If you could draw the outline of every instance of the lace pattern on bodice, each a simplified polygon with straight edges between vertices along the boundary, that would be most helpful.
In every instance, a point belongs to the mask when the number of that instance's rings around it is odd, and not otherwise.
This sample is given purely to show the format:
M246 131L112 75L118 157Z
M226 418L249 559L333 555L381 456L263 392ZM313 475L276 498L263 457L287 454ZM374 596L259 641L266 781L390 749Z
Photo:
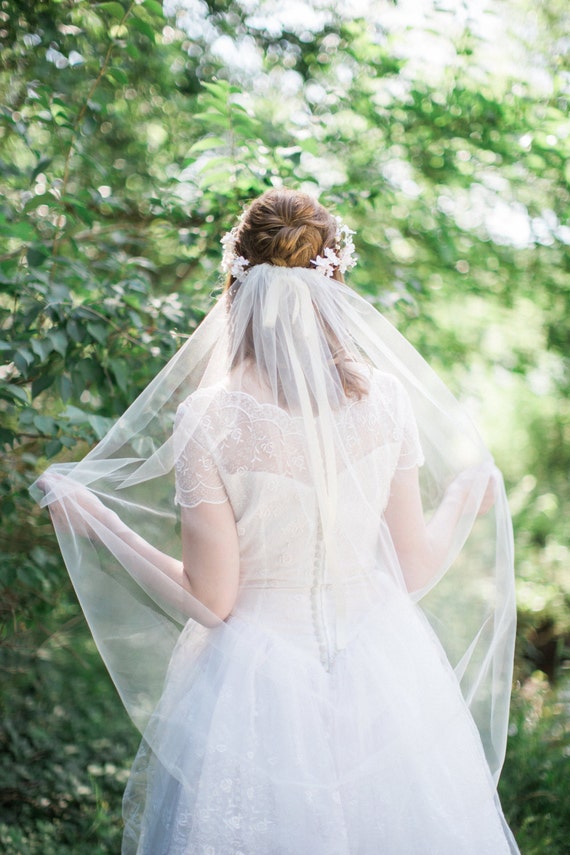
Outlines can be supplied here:
M240 589L236 609L254 617L256 622L282 628L308 643L308 633L325 668L329 665L336 651L333 583L346 585L346 596L356 615L369 602L368 575L378 563L378 542L382 516L395 470L420 464L422 459L415 422L407 395L393 376L375 376L368 396L351 402L335 415L338 495L333 535L334 581L324 545L316 491L313 485L303 420L272 404L259 402L248 393L216 387L195 392L180 409L177 420L179 454L176 461L177 503L191 508L201 502L232 502L240 546ZM203 413L188 440L184 434L184 410L197 404L200 395Z
M210 404L190 438L182 437L178 442L179 450L176 456L176 503L190 508L202 502L219 503L230 499L223 476L241 474L247 481L247 475L254 472L282 475L302 481L310 478L301 418L272 403L260 402L253 396L241 390L227 390L219 386L199 390L182 404L178 411L176 425L180 425L184 411L199 396L210 398ZM410 468L423 462L416 424L408 397L402 385L391 375L383 375L380 382L377 371L369 395L362 399L350 401L338 414L339 431L343 439L344 450L352 463L384 445L398 446L397 468Z

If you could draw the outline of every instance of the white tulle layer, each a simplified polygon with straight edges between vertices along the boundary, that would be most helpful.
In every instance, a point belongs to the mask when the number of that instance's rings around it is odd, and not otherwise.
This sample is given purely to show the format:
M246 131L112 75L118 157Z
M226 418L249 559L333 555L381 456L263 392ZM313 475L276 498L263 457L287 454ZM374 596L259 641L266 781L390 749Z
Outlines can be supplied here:
M125 829L123 855L357 855L504 855L519 851L506 826L476 730L453 673L425 619L405 594L392 589L390 595L369 604L367 615L353 625L346 647L333 657L328 670L309 644L305 649L302 626L269 626L247 621L247 607L222 626L201 635L195 624L183 632L174 654L162 699L152 718L136 760L124 799Z

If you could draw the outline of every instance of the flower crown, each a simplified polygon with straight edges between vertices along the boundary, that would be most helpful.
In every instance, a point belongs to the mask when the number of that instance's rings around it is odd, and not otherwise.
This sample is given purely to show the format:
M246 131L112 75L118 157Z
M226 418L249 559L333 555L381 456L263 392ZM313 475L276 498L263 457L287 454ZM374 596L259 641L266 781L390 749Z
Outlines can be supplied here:
M337 268L342 274L356 265L355 249L352 235L356 233L343 223L340 217L336 216L336 228L334 249L329 247L325 248L323 256L319 255L309 261L319 272L331 279ZM250 262L245 257L236 254L236 245L241 222L221 238L223 249L221 268L223 272L230 273L235 279L242 279L247 275Z

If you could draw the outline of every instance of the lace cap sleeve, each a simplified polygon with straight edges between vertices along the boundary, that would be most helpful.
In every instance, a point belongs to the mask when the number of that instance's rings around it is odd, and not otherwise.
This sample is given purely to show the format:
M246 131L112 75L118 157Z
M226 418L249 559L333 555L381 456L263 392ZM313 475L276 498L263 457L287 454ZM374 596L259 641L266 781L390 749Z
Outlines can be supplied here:
M178 408L174 428L175 468L176 482L175 503L190 508L202 503L221 504L227 501L228 497L219 472L215 457L216 443L211 415L207 411L201 414L192 406L192 400L188 399Z

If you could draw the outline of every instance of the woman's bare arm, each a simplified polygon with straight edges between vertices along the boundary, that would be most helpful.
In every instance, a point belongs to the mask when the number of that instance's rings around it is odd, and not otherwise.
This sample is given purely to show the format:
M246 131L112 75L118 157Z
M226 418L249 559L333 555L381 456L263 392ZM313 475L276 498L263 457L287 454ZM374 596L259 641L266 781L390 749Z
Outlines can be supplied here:
M385 517L408 589L411 593L427 585L439 571L451 547L456 527L466 510L475 477L481 477L481 469L466 470L454 479L447 489L440 504L426 524L419 487L419 469L415 468L397 471L392 481L390 498L385 513ZM486 490L477 510L478 515L488 512L494 501L493 477L489 472Z
M112 550L131 576L151 592L170 601L172 588L165 585L165 579L171 580L194 597L212 613L222 620L228 616L235 602L239 573L239 555L237 531L230 503L216 504L202 503L193 508L182 508L182 535L183 561L178 560L156 548L123 522L117 514L105 506L92 491L75 483L70 491L66 484L63 501L52 501L49 507L55 522L59 521L59 526L102 540L114 535L116 540ZM49 481L61 479L62 475L43 480L46 492L51 489Z
M202 503L192 508L182 507L181 519L183 560L179 561L155 548L139 535L122 523L115 513L116 522L109 519L107 523L136 554L141 556L192 595L223 621L229 614L236 600L239 575L239 548L235 522L230 503L226 502L219 504Z
M221 504L212 504L202 503L193 508L182 508L182 541L184 574L191 593L221 619L225 619L232 610L237 595L239 576L239 549L238 538L234 516L230 503L227 501Z

